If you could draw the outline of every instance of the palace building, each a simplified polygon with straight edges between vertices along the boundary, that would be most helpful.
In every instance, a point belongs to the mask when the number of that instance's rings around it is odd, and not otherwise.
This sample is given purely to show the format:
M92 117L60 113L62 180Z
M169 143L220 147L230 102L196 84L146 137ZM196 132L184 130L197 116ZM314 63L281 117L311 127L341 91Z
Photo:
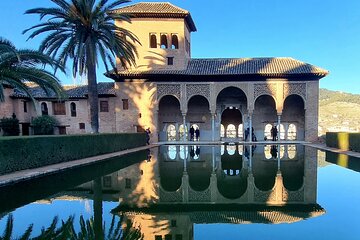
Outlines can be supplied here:
M190 139L189 129L199 129L200 141L217 141L222 139L243 140L251 140L252 133L259 140L269 139L272 126L277 125L279 130L279 138L285 140L298 140L313 141L317 139L318 127L318 114L319 80L327 75L329 71L289 57L279 58L236 58L197 59L191 58L191 34L197 30L194 22L189 12L169 3L161 2L145 2L127 6L114 11L131 15L131 23L117 21L116 23L135 34L141 43L136 45L138 54L136 65L122 69L118 60L120 71L105 73L107 77L113 79L115 83L99 83L100 132L135 132L150 127L153 141L177 141ZM0 117L9 116L14 112L22 124L22 134L28 134L31 117L41 114L55 115L59 120L58 133L75 133L90 132L90 120L85 86L70 86L65 88L71 98L64 102L57 102L54 97L47 96L37 88L33 88L41 113L35 113L25 94L10 88L6 89L7 97L6 102L0 104Z

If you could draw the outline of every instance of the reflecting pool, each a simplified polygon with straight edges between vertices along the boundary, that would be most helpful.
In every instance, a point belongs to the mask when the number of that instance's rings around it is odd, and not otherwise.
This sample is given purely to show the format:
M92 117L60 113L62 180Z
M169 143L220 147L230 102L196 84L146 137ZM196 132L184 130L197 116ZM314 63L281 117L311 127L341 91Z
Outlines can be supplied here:
M109 160L82 168L75 169L15 185L0 188L0 239L3 235L10 216L13 220L12 236L16 238L24 234L30 225L33 224L31 237L40 236L42 228L48 228L57 216L59 230L62 226L60 221L65 221L62 231L66 231L67 222L75 235L84 232L94 234L99 240L105 231L105 239L116 239L121 236L130 235L138 239L166 240L197 239L359 239L360 190L360 159L332 153L323 152L313 148L300 145L247 145L230 144L218 146L189 145L185 146L167 145ZM88 228L82 228L82 223L88 224Z

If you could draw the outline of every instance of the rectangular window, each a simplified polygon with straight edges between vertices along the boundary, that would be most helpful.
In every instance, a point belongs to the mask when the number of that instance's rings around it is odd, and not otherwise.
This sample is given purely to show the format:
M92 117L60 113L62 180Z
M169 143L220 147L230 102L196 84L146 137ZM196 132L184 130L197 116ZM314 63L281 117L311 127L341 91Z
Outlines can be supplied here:
M165 240L172 240L172 235L170 234L166 234L165 236Z
M60 126L58 127L59 131L59 135L66 135L66 127L64 126Z
M27 112L27 103L25 100L23 103L23 108L24 112Z
M85 129L85 123L79 123L79 129Z
M131 188L131 179L127 178L125 180L125 188L127 189Z
M100 101L100 112L109 112L109 106L108 101Z
M173 65L174 61L174 57L167 57L167 65Z
M53 102L53 107L54 115L66 115L65 102Z
M104 176L103 179L103 186L108 188L112 187L112 180L111 176Z
M129 108L129 103L128 99L122 99L123 105L123 110L128 110Z
M177 224L175 223L177 223L176 220L172 219L171 222L171 227L176 227Z
M155 235L155 240L162 240L162 236L160 235Z

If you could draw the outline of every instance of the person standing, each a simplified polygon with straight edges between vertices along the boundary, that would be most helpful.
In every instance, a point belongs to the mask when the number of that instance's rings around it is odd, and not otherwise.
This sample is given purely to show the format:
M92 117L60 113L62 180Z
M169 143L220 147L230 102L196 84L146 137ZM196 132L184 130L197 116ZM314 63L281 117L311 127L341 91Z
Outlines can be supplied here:
M146 141L147 145L151 144L149 143L150 139L150 135L151 133L150 128L148 128L145 130L146 134Z
M199 141L200 132L199 128L196 128L195 133L196 140Z
M190 140L193 140L194 138L194 133L195 131L193 126L191 126L190 131Z
M272 141L276 141L277 137L278 131L276 127L276 125L274 125L271 130Z

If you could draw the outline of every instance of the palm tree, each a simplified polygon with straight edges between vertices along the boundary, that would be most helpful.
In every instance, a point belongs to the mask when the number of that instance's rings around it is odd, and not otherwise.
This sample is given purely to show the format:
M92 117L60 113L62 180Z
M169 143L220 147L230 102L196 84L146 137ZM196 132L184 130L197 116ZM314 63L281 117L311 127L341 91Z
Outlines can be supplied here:
M40 18L43 22L28 29L22 33L32 31L29 39L44 33L48 34L42 42L40 46L39 50L45 52L62 63L65 66L69 58L72 59L72 71L74 76L86 74L88 79L88 95L90 106L91 125L93 133L98 133L99 124L98 119L98 96L96 72L99 59L103 62L107 71L109 71L109 66L116 69L115 57L117 57L123 65L128 64L135 64L136 51L134 43L139 42L136 36L127 30L115 25L114 21L117 20L130 22L129 16L117 13L113 10L123 3L129 2L129 0L115 0L110 3L110 0L50 0L57 6L48 8L36 8L26 11L26 14L39 14Z
M45 64L58 69L61 66L49 56L39 51L24 49L18 49L9 41L0 37L0 102L4 102L4 85L9 85L17 88L23 91L35 102L27 84L28 81L36 84L44 90L48 94L54 92L59 98L63 97L63 90L57 77L52 73L44 69Z

